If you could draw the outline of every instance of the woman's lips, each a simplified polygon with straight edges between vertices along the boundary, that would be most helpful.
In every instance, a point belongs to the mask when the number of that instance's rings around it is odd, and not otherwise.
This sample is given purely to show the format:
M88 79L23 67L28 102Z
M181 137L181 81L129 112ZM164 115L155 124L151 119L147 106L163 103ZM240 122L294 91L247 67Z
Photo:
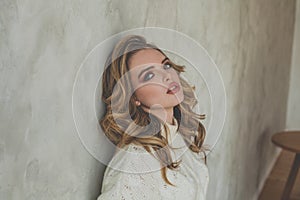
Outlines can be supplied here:
M167 92L167 94L173 94L177 93L180 89L180 87L178 83L174 82L172 82L169 86Z

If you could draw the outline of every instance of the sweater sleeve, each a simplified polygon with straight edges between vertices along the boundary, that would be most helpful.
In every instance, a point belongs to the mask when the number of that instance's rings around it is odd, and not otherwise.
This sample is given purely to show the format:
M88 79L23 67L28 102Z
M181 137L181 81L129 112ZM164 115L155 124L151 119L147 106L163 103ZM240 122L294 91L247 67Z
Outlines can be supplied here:
M161 185L163 180L161 176L159 162L146 151L142 147L130 146L127 151L123 151L116 154L108 167L106 168L102 185L101 195L96 200L131 200L162 199L160 192Z

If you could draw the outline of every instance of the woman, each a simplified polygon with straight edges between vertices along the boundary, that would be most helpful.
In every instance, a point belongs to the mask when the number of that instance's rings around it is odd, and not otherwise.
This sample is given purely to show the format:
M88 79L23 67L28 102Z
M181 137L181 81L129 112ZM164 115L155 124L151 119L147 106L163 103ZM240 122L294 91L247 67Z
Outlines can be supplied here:
M102 97L106 107L106 111L100 122L102 128L109 140L116 145L116 151L105 172L103 180L101 194L97 200L120 199L190 199L205 199L206 192L209 179L206 164L206 156L203 144L206 132L204 127L200 121L205 116L194 113L192 109L197 103L194 93L195 88L190 86L180 75L184 71L184 67L175 64L155 45L147 43L143 37L135 35L130 35L123 38L114 48L107 60L102 83L103 90Z

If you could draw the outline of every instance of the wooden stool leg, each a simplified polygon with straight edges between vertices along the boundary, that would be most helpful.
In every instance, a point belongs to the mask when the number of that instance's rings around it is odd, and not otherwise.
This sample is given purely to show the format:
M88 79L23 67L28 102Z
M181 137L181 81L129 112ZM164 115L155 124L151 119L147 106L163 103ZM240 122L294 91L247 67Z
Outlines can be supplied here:
M282 200L288 200L293 187L294 183L296 179L298 170L300 165L300 153L296 154L291 170L289 174L288 180L287 180L282 196Z

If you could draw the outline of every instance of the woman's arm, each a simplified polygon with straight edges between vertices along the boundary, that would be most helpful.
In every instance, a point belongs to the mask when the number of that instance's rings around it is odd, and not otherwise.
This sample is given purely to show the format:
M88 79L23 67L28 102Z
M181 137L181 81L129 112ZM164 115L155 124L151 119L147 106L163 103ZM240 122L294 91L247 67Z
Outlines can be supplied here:
M125 152L121 152L115 156L113 160L110 164L111 167L107 167L105 172L103 181L102 186L102 193L97 200L131 200L162 199L160 189L164 183L161 177L161 173L159 167L155 172L153 166L159 166L158 161L154 158L145 150L141 147L136 147L132 146Z

